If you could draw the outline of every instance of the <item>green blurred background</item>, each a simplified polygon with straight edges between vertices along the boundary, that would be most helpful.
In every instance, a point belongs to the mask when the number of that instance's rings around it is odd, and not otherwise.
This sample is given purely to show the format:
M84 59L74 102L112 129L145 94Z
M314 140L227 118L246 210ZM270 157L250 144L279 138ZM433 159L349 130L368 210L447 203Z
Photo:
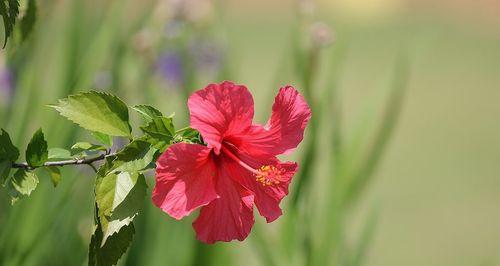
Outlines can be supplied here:
M8 131L16 143L24 147L35 129L42 126L51 147L68 147L77 140L92 139L45 105L76 91L98 89L115 93L130 104L146 103L176 114L175 121L180 128L187 124L186 96L209 83L229 79L248 86L255 98L257 120L265 123L279 85L294 84L308 97L316 114L316 129L308 128L305 141L292 158L310 167L306 174L309 186L299 204L292 205L293 194L284 201L284 216L276 222L267 225L260 216L248 240L207 246L197 243L190 224L195 214L179 223L153 206L148 198L137 221L134 243L120 265L389 265L500 265L500 25L500 4L493 1L438 0L414 1L407 0L265 1L218 1L198 0L146 1L45 0L38 2L38 15L35 29L29 39L21 44L14 39L1 53L0 126ZM46 177L31 196L12 206L3 190L0 196L0 265L84 265L92 229L93 201L93 173L88 169L63 169L63 180L56 190ZM332 181L356 171L373 146L381 148L372 172L367 174L367 186L358 193L359 200L338 212L332 211L339 185ZM391 108L392 82L407 75L404 96ZM336 157L338 136L342 136L341 164ZM307 150L313 137L318 141L311 157ZM386 137L382 148L375 144L379 134ZM393 131L384 135L384 128L392 129L390 118L395 112ZM314 70L308 64L311 54L315 56ZM331 235L323 229L331 225L336 233ZM331 254L326 262L321 260L324 254ZM155 184L149 176L149 188Z

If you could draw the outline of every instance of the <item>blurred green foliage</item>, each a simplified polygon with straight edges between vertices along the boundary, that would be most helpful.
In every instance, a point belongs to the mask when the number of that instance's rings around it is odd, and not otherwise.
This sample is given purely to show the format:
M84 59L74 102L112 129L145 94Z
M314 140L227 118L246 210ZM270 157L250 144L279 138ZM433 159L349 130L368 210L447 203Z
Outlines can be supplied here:
M486 125L495 121L490 118L500 110L495 107L485 110L489 116L463 115L468 122L456 126L447 120L454 112L437 112L443 116L430 121L425 104L435 108L459 108L446 101L476 101L473 108L480 108L491 94L499 96L493 85L476 82L498 74L499 39L478 33L473 27L463 30L439 20L430 22L419 18L377 22L367 25L329 18L327 22L336 27L332 45L324 35L314 36L316 18L299 12L292 19L289 14L278 14L271 19L250 22L236 14L225 13L224 4L216 3L212 8L212 18L207 21L193 7L165 6L155 1L45 1L37 7L38 16L31 36L24 42L11 41L2 53L6 68L14 74L13 93L1 92L0 125L8 130L15 144L25 147L35 129L41 126L51 147L68 147L76 141L93 139L67 121L63 121L45 105L79 91L93 89L111 92L133 104L144 103L159 107L163 113L177 112L177 125L188 125L185 101L190 93L210 82L231 79L248 85L256 98L257 115L265 117L279 85L290 83L301 90L313 107L313 119L297 156L301 171L296 177L291 194L284 202L284 216L271 225L259 219L248 240L242 243L205 245L196 241L190 223L193 217L177 222L153 206L147 196L142 213L136 218L134 244L119 264L126 265L324 265L454 265L486 262L494 266L499 243L490 239L500 230L475 232L477 226L493 227L493 223L470 221L471 226L461 225L460 219L467 215L448 215L439 222L456 230L440 237L451 240L436 242L451 245L458 239L465 243L468 239L452 236L464 228L471 230L466 236L480 247L473 251L464 244L456 249L470 252L465 260L451 248L442 248L448 255L435 254L441 247L429 248L426 254L436 262L420 258L417 244L403 244L405 239L393 232L415 231L412 239L419 244L433 243L432 234L447 230L410 222L409 209L416 208L428 198L441 196L442 203L430 202L427 206L436 206L417 217L420 223L431 223L447 207L473 212L486 220L493 211L497 211L498 188L497 172L477 172L496 163L493 148L500 148L500 141L473 142L463 150L479 155L473 170L455 163L469 161L462 158L453 159L455 149L441 145L465 125L477 129L463 132L494 138ZM87 168L64 169L58 188L54 189L48 175L42 176L38 188L30 197L11 207L8 195L0 195L0 265L81 265L86 263L88 246L93 230L93 173ZM476 194L451 182L475 186L478 181L447 179L441 183L429 179L421 186L416 180L429 171L420 173L420 168L411 168L414 172L403 171L397 164L430 167L423 158L432 158L439 176L454 176L462 170L481 175L488 185L479 186ZM391 155L388 173L402 180L385 179L386 190L378 188L378 197L370 196L367 187L373 183L386 150ZM458 74L478 72L462 79L468 84L484 88L472 97L456 95L465 91L465 85L446 90L448 98L435 93L440 87L453 88ZM410 91L408 102L412 111L401 122L407 129L405 143L394 135L408 85L417 91ZM456 194L476 198L467 210L444 204L452 198L441 190L456 189ZM215 69L204 69L195 62L203 63L197 43L215 42L216 49L207 48ZM389 193L399 193L397 209L388 215L378 203ZM412 140L424 138L436 148L450 151L418 151L419 145ZM432 194L403 186L413 186L439 190ZM400 156L418 153L404 164ZM388 150L394 137L398 150ZM155 183L151 175L146 180L150 189ZM180 82L172 82L172 74L180 74ZM437 134L445 135L440 142L433 139ZM411 72L409 62L413 62L417 70ZM463 140L449 141L459 147ZM426 234L427 239L419 240L419 234ZM478 197L483 193L489 197L485 200ZM456 46L469 52L463 55ZM138 122L139 114L130 118ZM448 129L439 129L445 123Z

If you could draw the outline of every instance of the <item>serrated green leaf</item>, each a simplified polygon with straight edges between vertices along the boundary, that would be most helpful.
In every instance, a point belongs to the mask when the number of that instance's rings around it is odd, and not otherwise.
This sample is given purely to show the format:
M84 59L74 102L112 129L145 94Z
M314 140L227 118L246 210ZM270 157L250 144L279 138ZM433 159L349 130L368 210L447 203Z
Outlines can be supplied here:
M19 1L17 0L3 0L1 1L0 2L0 14L3 18L5 33L4 39L4 43L3 47L5 48L7 41L7 40L11 35L13 32L14 26L16 22L17 17L19 13Z
M145 126L140 127L143 132L153 137L164 140L171 140L175 134L175 129L173 123L172 118L164 117L157 117L155 118L154 118Z
M125 148L116 154L116 159L113 161L113 165L110 170L112 172L134 172L143 170L153 161L155 153L158 152L156 148L152 147L150 143L137 139L125 146Z
M132 224L133 218L135 217L127 217L121 220L108 220L108 218L102 217L100 220L102 224L103 236L102 243L101 241L101 246L104 246L110 237L120 231L122 228Z
M127 137L131 135L131 128L129 122L129 118L128 109L124 102L115 96L101 92L91 91L69 96L68 98L59 100L59 103L51 106L57 110L62 115L84 128L93 131L113 136L125 136Z
M23 195L25 195L29 196L31 193L36 187L38 183L38 177L32 172L21 169L17 171L16 171L11 180L11 182L14 187L17 191Z
M149 143L156 149L161 153L165 151L168 146L174 141L175 130L172 122L172 118L166 117L158 117L153 119L145 126L141 127L141 129L146 134L139 139Z
M8 10L8 6L4 0L0 1L0 15L1 15L3 19L4 29L4 43L3 48L5 48L6 43L9 36L10 34L9 30L10 32L9 26L11 25L9 22L9 15L7 11Z
M36 19L37 6L35 0L28 0L28 5L25 14L22 19L20 27L23 41L27 39L27 38L33 30Z
M153 107L148 105L137 105L133 107L131 107L143 116L147 121L151 121L153 119L158 117L162 117L163 115L160 111Z
M48 146L41 128L34 133L34 134L30 142L27 147L26 154L26 159L28 164L32 167L38 167L43 165L48 159Z
M48 151L48 158L49 160L54 159L72 159L71 152L65 149L61 148L50 148Z
M54 187L57 187L62 178L61 174L60 169L54 166L50 166L48 167L44 167L44 169L48 171L49 174Z
M9 135L8 134L5 130L1 129L0 136L0 159L6 159L13 162L17 160L19 157L19 150L13 145Z
M96 228L90 242L89 249L89 259L88 266L107 266L116 265L118 261L123 255L127 250L131 244L135 230L132 223L126 226L125 226L117 233L109 237L109 238L104 245L101 245L103 239L103 235L100 223Z
M139 211L146 194L146 185L144 175L137 173L122 172L117 174L109 174L105 176L98 176L95 188L96 196L96 200L99 210L99 219L101 223L103 232L103 245L107 238L120 230L124 226L129 225Z
M94 154L103 151L108 150L104 147L100 145L94 144L92 144L88 142L76 142L71 148L71 155L73 156L82 154L85 155Z
M147 135L145 135L135 140L137 140L150 143L152 147L156 149L157 151L157 153L162 153L168 148L171 143L171 141L165 141L157 139Z
M111 147L113 144L113 138L110 136L102 133L96 132L92 132L91 135L97 140L103 144L108 147Z
M34 191L37 186L39 182L38 177L32 172L27 171L23 169L19 169L7 182L7 188L13 204L20 198L25 197L23 196L28 196Z

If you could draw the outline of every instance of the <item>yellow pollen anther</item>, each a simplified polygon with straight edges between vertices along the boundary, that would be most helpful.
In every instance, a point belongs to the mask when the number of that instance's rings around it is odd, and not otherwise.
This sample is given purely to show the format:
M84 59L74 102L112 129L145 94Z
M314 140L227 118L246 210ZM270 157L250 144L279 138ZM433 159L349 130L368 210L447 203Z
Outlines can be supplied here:
M255 173L256 179L259 182L264 186L278 185L282 181L283 170L271 165L264 165L258 169L256 175Z
M264 186L278 185L279 184L286 181L286 178L283 176L286 171L278 166L278 167L271 165L262 165L259 169L255 169L241 160L240 158L233 154L233 152L223 145L221 148L222 152L242 167L255 175L256 180Z

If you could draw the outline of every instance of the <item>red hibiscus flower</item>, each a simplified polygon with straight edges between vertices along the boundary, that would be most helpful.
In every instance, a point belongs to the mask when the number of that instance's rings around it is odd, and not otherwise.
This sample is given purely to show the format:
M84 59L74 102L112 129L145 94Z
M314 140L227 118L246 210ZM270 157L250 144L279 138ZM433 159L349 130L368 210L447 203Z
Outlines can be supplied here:
M175 219L180 219L188 215L198 207L202 207L198 218L192 223L199 240L210 244L218 241L245 240L254 224L253 207L254 203L260 214L266 218L267 222L272 222L282 214L279 203L288 193L288 187L297 169L297 164L293 162L282 162L275 156L292 151L302 141L304 130L311 116L311 110L302 96L291 86L281 88L275 99L271 118L265 126L253 124L254 108L253 98L246 87L226 81L220 84L210 84L205 89L195 92L188 100L191 119L191 127L199 131L207 145L180 143L170 146L157 161L156 182L152 197L154 204Z

